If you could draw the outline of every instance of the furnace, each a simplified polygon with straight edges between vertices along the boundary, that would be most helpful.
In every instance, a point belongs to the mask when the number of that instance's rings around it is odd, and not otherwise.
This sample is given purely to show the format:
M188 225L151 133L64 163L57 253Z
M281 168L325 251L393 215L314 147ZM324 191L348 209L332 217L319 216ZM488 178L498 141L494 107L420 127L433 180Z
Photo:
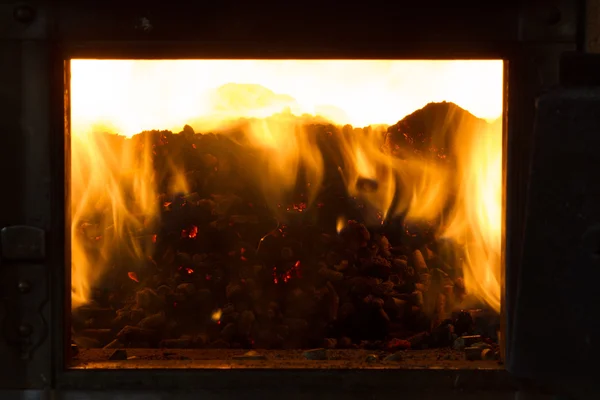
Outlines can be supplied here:
M71 238L72 365L87 368L114 365L115 360L139 368L182 358L192 360L189 366L216 365L291 365L303 368L323 368L343 361L346 367L370 367L485 360L492 364L501 362L498 335L500 328L502 261L502 147L503 61L281 60L71 60L70 64Z
M3 187L0 214L0 388L52 391L52 395L102 397L96 390L133 390L146 397L248 397L293 396L367 398L398 396L456 398L513 397L513 391L539 384L573 394L593 380L597 362L597 306L599 222L598 154L598 59L584 52L584 7L576 1L482 2L472 6L449 2L289 3L235 2L106 2L93 5L86 2L4 2L0 7L0 175Z

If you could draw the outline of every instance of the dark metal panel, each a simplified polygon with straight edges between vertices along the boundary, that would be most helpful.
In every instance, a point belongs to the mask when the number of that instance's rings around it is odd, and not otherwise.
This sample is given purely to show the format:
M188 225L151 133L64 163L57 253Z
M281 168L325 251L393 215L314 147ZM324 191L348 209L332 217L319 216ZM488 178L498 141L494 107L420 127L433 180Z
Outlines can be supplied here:
M450 391L456 390L465 392L488 391L514 391L519 385L506 371L499 369L444 370L440 369L395 369L381 370L375 369L353 370L319 369L309 370L243 369L185 370L116 370L73 370L65 372L57 382L56 390L158 390L171 391L183 388L192 391L214 391L223 393L235 388L243 393L265 389L266 385L273 393L294 393L300 391L311 393L329 392L333 387L341 397L354 393L361 393L365 399L370 394L395 393L401 388L403 394L418 393L422 395L433 392Z
M0 160L0 181L3 189L0 198L0 228L9 227L2 234L3 248L0 264L0 281L2 285L0 304L0 385L4 388L42 388L51 384L51 347L48 340L50 313L48 299L49 283L46 234L51 231L51 175L49 142L51 131L49 122L50 78L48 74L51 56L48 44L43 40L46 33L46 18L43 9L23 8L21 4L3 3L0 9L0 146L2 153ZM35 233L14 235L15 231Z
M61 6L58 12L58 36L65 42L67 54L74 57L189 58L388 58L414 57L421 58L465 57L500 58L518 37L518 25L515 1L496 2L492 5L472 2L452 3L431 0L424 2L331 2L258 2L232 1L210 2L161 1L127 2L115 6L114 2L107 1L94 4L82 2Z
M570 53L564 54L561 60L560 75L561 83L566 86L577 86L581 87L590 86L600 86L600 54L592 54L576 53Z
M0 38L7 39L23 39L34 40L46 38L49 32L50 16L48 12L48 3L41 1L21 2L23 1L4 1L0 3Z
M520 376L557 382L571 382L572 389L581 386L581 381L593 382L599 354L600 329L597 302L600 273L600 158L598 151L600 144L600 91L596 88L558 89L541 96L538 101L534 140L535 146L529 176L530 182L523 247L522 266L518 278L517 306L513 315L513 342L509 370Z
M407 3L378 1L362 2L307 1L300 3L289 2L205 1L155 1L104 2L95 3L87 2L60 2L60 38L84 41L113 40L120 41L143 40L169 40L200 41L217 39L230 42L242 39L249 42L352 42L399 42L442 40L446 42L477 41L485 42L508 41L516 39L515 1L497 1L492 4L483 4L479 2L458 2L428 1Z

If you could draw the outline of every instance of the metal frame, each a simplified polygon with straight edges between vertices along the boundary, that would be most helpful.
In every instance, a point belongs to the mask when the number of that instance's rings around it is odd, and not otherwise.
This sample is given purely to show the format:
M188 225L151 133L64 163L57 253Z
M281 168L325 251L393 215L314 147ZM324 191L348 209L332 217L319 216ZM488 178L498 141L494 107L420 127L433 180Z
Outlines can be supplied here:
M277 387L324 389L333 385L347 391L394 390L400 386L414 391L429 388L512 388L507 373L495 371L326 371L254 371L250 370L194 371L65 371L65 359L68 303L65 299L69 281L68 223L68 135L68 69L64 61L73 58L239 58L386 59L453 58L506 59L506 93L505 178L506 187L505 320L509 322L516 303L516 279L519 272L528 166L533 128L535 97L558 81L558 60L562 52L575 50L581 39L581 6L575 1L550 2L541 1L525 6L512 1L462 5L447 2L403 5L392 2L351 3L343 6L328 2L295 4L283 2L277 5L251 2L215 2L153 1L120 3L106 1L93 5L80 2L43 1L0 5L0 146L0 176L10 195L1 196L0 225L22 245L39 245L34 232L45 231L45 254L35 260L24 254L11 254L11 247L2 242L1 281L9 287L21 287L22 282L32 283L32 290L0 299L0 324L4 330L22 332L17 343L1 337L0 388L58 388L62 389L145 388L230 389L233 381L238 389ZM507 360L515 350L511 341L511 323L505 329ZM38 228L16 235L14 225ZM40 322L30 333L25 331L30 318ZM19 310L15 320L7 318L9 308Z

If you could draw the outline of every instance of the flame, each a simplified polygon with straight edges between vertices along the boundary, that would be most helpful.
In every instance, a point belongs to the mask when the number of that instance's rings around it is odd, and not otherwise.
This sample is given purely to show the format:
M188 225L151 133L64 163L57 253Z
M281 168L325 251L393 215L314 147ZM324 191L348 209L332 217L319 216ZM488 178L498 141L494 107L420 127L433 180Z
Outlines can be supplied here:
M344 229L347 224L347 220L346 219L342 217L338 217L336 224L336 230L338 234Z
M457 202L461 206L455 208L453 216L443 236L453 238L465 248L466 259L464 263L465 285L470 292L482 300L498 312L501 306L501 272L502 226L502 158L502 124L498 121L494 124L466 137L466 145L457 148L461 181Z
M439 236L454 240L465 249L465 283L470 293L498 311L500 307L501 194L502 125L498 122L484 125L458 121L459 138L447 138L442 131L435 133L432 144L417 143L420 138L398 131L399 137L391 141L386 127L430 102L449 101L490 122L502 115L502 61L409 61L179 60L175 61L75 60L71 61L72 306L88 303L92 288L119 258L128 257L135 263L150 257L160 213L171 209L173 198L160 199L152 160L159 147L168 145L164 136L155 143L126 140L141 131L167 129L177 133L187 123L200 133L216 130L225 134L243 118L244 138L234 137L242 145L258 151L245 164L253 186L261 190L277 217L289 211L301 212L314 204L326 171L324 151L306 128L311 123L370 126L362 130L346 126L335 136L337 169L349 194L374 213L366 213L369 224L382 223L389 217L401 216L407 221L438 220ZM170 195L190 192L190 185L176 158L168 166L170 177L167 188ZM289 200L289 195L300 184L305 185L305 198ZM196 239L198 227L184 230L181 237ZM273 282L287 281L292 275L273 272ZM335 228L339 233L347 222L339 217ZM398 147L397 139L407 145ZM150 237L147 243L139 238Z
M220 309L218 309L212 313L211 316L211 320L216 322L221 320L222 314L222 310Z
M72 275L72 303L74 307L84 304L88 301L93 284L100 278L117 255L130 258L131 263L141 263L150 256L149 247L144 245L137 235L143 233L146 221L157 215L157 205L153 188L154 182L154 174L150 156L151 148L146 142L142 148L134 148L132 143L119 136L110 137L99 135L90 129L71 135L71 221ZM102 233L102 240L96 240L97 233ZM140 152L144 157L133 157ZM147 237L152 241L152 236Z

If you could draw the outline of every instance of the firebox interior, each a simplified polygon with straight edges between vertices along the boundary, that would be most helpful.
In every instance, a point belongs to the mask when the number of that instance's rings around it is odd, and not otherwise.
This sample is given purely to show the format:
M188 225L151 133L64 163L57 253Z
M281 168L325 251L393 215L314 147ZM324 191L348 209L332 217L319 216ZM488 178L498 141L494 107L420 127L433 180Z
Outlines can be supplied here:
M70 60L70 216L70 250L71 366L77 368L402 368L425 367L494 368L498 366L502 279L503 169L503 60L159 60Z

